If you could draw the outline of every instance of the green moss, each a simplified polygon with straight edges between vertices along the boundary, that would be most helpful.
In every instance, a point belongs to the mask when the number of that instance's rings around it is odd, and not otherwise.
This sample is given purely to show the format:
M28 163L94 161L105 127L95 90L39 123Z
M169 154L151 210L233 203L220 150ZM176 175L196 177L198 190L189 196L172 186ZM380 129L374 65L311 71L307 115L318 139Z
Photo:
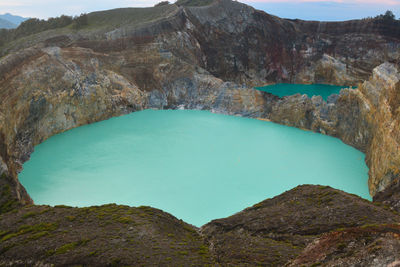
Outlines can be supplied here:
M189 254L188 251L178 251L177 254L183 256L187 256Z
M259 202L261 203L258 203L252 206L251 209L255 209L256 210L263 207L264 203L263 205L263 202Z
M183 6L205 6L209 5L215 1L213 0L179 0L175 2L176 5Z
M11 245L7 245L1 248L0 251L0 255L4 253L16 245L12 244Z
M3 242L8 240L14 237L19 236L19 234L17 233L13 233L5 235L2 239Z
M370 248L368 248L368 253L371 254L379 253L379 251L383 249L382 248L381 246L374 246Z
M105 11L95 12L88 14L88 25L83 29L86 30L97 29L105 27L108 28L120 27L122 25L139 25L147 22L156 20L165 17L169 14L174 10L176 10L176 6L172 5L166 5L162 6L148 8L124 8L109 10Z
M337 246L337 249L340 250L344 250L347 246L347 245L343 243L339 243Z
M188 231L192 233L196 233L196 230L190 226L186 224L183 224L183 228L187 231Z
M46 209L45 209L39 212L39 214L43 214L48 212L52 209L48 208Z
M121 259L117 258L112 258L114 259L111 259L110 265L113 266L121 266Z
M46 232L52 231L56 229L57 229L58 225L54 223L39 223L41 224L31 225L24 225L19 228L17 232L8 234L6 235L1 239L3 242L15 237L29 233L33 233Z
M362 225L361 228L363 229L372 227L376 227L381 226L380 224L364 224L366 225ZM382 227L384 225L386 224L382 224Z
M200 246L199 250L199 254L202 255L208 255L209 251L207 246L203 245L201 246Z
M93 251L88 254L88 256L96 256L97 255L99 251L95 250L97 251Z
M38 214L34 212L29 212L27 213L22 216L24 219L28 218L33 217Z
M73 249L78 246L78 242L74 242L72 243L66 244L62 246L55 250L55 254L63 254Z
M66 219L69 221L74 221L76 218L76 216L66 216Z
M141 206L137 208L139 209L145 213L149 215L154 215L154 209L148 206Z
M36 240L42 237L49 235L49 232L47 231L42 231L44 232L39 232L31 235L29 238L31 240Z
M71 209L74 208L69 206L63 205L56 205L55 208L62 208L67 209Z
M128 217L120 217L116 219L118 222L126 224L134 223L134 220L132 218Z
M8 212L16 208L17 207L19 203L18 202L12 195L10 186L7 184L6 184L2 186L2 189L0 195L2 202L0 202L0 214ZM2 177L2 179L7 179L3 177Z
M9 231L4 231L0 230L0 238L9 233Z
M85 245L89 240L84 239L79 241L66 244L54 250L50 250L45 253L50 256L51 255L55 255L64 254L76 248L76 247Z

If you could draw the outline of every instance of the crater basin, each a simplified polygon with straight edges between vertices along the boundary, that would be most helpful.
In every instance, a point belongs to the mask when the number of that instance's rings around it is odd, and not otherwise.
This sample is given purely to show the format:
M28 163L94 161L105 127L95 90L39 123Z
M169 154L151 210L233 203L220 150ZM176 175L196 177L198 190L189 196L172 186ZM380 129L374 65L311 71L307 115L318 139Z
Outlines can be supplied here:
M265 91L280 97L286 96L293 95L298 93L302 95L305 94L309 97L320 95L323 99L323 100L327 101L328 97L333 94L339 94L341 89L346 88L346 86L327 85L323 84L290 84L280 83L282 84L277 84L260 87L256 87L257 90Z
M315 184L328 185L370 199L367 186L368 170L364 160L364 154L332 137L260 120L216 114L205 111L179 110L145 110L70 130L52 137L36 147L29 160L24 165L19 178L36 204L86 206L114 203L134 206L147 205L164 210L189 223L200 226L214 219L228 216L267 198L272 197L301 184Z

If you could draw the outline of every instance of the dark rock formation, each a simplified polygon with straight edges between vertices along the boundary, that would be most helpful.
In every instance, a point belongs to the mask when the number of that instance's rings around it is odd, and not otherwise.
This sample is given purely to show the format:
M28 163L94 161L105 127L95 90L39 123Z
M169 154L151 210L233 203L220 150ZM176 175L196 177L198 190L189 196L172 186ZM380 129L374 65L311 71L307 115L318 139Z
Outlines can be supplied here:
M304 261L304 254L314 246L314 240L319 237L323 240L332 235L328 232L341 228L361 226L355 233L361 232L362 239L368 240L368 233L372 233L367 248L386 256L389 263L398 250L399 240L391 233L399 233L399 226L381 226L381 224L400 222L400 217L385 209L360 198L326 186L300 186L276 197L266 200L230 217L213 221L198 229L181 221L162 211L148 207L132 208L113 204L96 207L83 208L36 206L30 206L0 215L0 265L11 265L20 266L40 264L70 265L79 264L95 266L100 265L171 266L184 265L204 266L208 264L215 266L245 265L250 266L281 266L298 256L305 247L309 245L300 258ZM355 231L351 229L340 230L341 242L350 242L354 235L347 235ZM382 237L384 233L390 233L385 242L379 244L374 240ZM350 249L363 249L363 244L357 241ZM371 231L369 224L377 224L376 230ZM339 241L335 242L331 251L339 247ZM370 255L364 262L374 257Z
M400 226L397 224L385 224L383 225L367 225L360 227L346 229L325 234L311 243L301 254L300 256L286 266L380 266L396 267L400 265L399 257L400 253Z
M227 218L215 220L203 226L201 231L211 245L211 251L217 262L223 265L231 264L238 265L252 262L267 266L282 266L290 259L294 258L309 242L320 235L338 229L373 224L379 224L399 222L400 217L396 216L391 212L373 205L368 201L325 186L299 186L272 199L268 199Z
M381 204L387 207L389 207L394 211L398 213L400 213L400 178L395 178L391 183L385 190L379 192L373 197L373 201L377 204Z
M133 208L112 204L102 206L86 208L74 208L59 206L53 208L46 206L34 206L22 208L17 211L1 215L0 226L0 266L42 266L52 264L59 266L83 265L94 266L121 266L126 265L143 266L181 266L189 263L195 266L202 266L213 263L208 248L194 227L185 223L162 211L148 207Z

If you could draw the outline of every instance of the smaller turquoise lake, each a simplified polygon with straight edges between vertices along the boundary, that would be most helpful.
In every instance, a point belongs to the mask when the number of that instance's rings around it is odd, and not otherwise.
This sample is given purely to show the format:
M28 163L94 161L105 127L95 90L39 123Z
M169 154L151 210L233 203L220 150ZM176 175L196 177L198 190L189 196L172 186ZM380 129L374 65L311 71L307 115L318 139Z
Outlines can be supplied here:
M200 226L214 219L227 217L267 198L273 197L301 184L315 184L328 185L370 199L367 183L368 175L364 154L336 138L260 120L216 114L205 111L183 110L145 110L73 129L54 136L36 146L30 160L25 163L19 178L36 204L86 206L114 203L135 206L145 205L161 209L189 223Z
M256 87L257 90L265 91L280 97L286 96L293 95L298 93L302 95L305 94L310 98L315 95L320 95L326 101L329 96L333 94L339 94L341 89L348 87L344 86L340 86L320 84L309 84L311 85L303 84L289 84L281 83L283 84L278 84L265 86L261 87Z

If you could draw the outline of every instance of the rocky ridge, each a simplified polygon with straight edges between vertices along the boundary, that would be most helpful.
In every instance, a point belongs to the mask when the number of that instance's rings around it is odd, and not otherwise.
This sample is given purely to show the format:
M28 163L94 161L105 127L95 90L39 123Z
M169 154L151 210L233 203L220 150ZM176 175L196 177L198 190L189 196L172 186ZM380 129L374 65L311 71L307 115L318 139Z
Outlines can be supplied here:
M269 266L283 266L288 260L296 257L314 239L324 233L352 227L374 224L394 223L398 222L397 216L381 207L374 206L369 202L355 196L324 186L311 186L307 185L297 187L274 198L265 200L234 215L223 219L215 220L201 227L201 232L212 246L210 251L221 265L226 266L230 264L241 265L252 261Z
M383 206L373 204L356 196L324 186L308 186L297 187L278 196L261 202L230 217L212 221L199 229L159 210L149 207L141 207L135 208L113 204L84 208L37 206L28 206L0 215L0 265L9 266L50 266L54 265L123 266L127 265L146 266L282 266L292 260L295 267L300 263L324 262L323 254L338 250L342 260L354 261L360 255L370 254L361 260L366 266L379 266L383 263L390 263L395 260L400 247L399 229L400 216ZM316 243L328 251L317 249L317 258L314 254ZM344 253L355 250L358 254ZM325 245L328 241L333 245L329 247ZM360 243L363 239L368 245ZM332 258L326 257L327 262Z

